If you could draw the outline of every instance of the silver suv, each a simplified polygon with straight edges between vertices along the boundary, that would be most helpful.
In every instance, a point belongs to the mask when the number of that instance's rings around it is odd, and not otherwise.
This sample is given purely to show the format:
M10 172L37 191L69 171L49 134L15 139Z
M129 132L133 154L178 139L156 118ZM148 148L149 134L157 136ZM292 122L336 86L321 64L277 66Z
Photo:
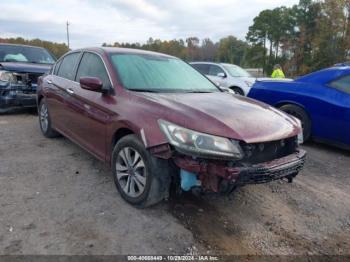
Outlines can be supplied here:
M251 87L257 79L252 76L245 70L237 65L222 63L200 62L193 62L189 64L191 64L196 70L205 75L211 80L219 86L224 88L228 88L237 94L244 95L246 96L249 92Z

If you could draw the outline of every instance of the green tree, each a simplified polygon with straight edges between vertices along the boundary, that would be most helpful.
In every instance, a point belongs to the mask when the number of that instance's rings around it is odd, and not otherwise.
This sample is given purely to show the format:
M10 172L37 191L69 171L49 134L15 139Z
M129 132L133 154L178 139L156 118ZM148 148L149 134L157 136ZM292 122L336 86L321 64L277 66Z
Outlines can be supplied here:
M348 45L347 41L349 38L347 31L349 18L348 11L348 1L340 0L327 0L321 3L322 12L320 13L316 22L316 27L317 33L312 42L314 47L314 69L325 67L338 62L345 60L346 53Z
M229 36L224 38L221 38L218 44L217 60L221 62L225 62L240 65L243 63L243 59L245 54L245 52L248 47L247 43L243 41L237 39L237 38L233 36Z
M208 38L206 38L202 40L202 43L200 49L200 60L205 61L215 61L217 52L218 52L218 44L213 42L213 41Z
M261 59L262 65L265 71L271 72L273 64L284 59L279 57L281 45L293 34L295 25L295 20L291 14L291 9L284 7L279 7L272 10L265 10L261 12L254 20L252 26L250 26L246 37L247 41L252 45L258 48L253 48L249 51L259 50L259 57L261 57L261 51L264 50L263 60ZM250 54L251 58L255 55ZM269 50L267 53L267 49Z

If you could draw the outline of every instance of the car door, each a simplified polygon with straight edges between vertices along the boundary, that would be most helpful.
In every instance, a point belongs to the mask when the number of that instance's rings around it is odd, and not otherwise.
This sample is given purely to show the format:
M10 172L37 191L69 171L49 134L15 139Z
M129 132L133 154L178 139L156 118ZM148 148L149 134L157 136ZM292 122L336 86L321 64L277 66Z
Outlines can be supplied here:
M349 89L348 93L344 90L340 90L335 79L333 82L322 84L309 83L305 88L307 91L307 95L299 96L298 101L306 107L307 111L311 114L312 128L312 136L317 139L324 140L327 142L339 144L345 144L350 145L350 136L348 135L350 131L349 127L350 121L350 100Z
M340 143L350 145L350 83L350 75L346 75L339 78L333 81L328 84L328 96L330 100L331 104L330 109L333 125L327 128L327 134L331 139L339 141Z
M56 64L54 69L53 74L46 78L47 84L46 98L49 110L50 115L53 120L53 124L54 128L66 135L69 135L69 129L67 128L69 124L68 113L69 108L67 107L70 97L70 93L72 89L73 81L75 76L75 72L80 54L80 52L75 52L68 54L59 60Z
M209 67L208 75L207 75L209 79L210 79L215 83L220 86L227 87L225 83L226 74L223 69L219 66L218 65L210 64ZM218 75L220 74L221 76Z
M104 160L106 156L106 135L107 125L112 114L105 105L108 105L108 95L100 92L97 92L81 88L79 81L80 77L97 77L102 81L104 90L112 89L112 83L105 65L102 59L98 54L90 52L84 52L81 58L78 68L70 100L70 110L69 115L70 123L69 128L74 137L74 140L98 158Z

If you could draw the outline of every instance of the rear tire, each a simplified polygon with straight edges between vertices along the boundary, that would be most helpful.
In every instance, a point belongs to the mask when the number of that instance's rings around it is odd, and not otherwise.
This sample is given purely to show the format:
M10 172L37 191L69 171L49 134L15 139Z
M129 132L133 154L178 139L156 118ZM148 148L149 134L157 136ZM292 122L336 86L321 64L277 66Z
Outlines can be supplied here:
M230 88L235 94L243 96L245 95L243 90L241 88L237 87L230 87Z
M48 108L46 103L44 99L43 98L40 102L38 110L39 125L43 135L48 138L52 138L60 136L60 134L52 128L52 124Z
M115 184L123 199L136 207L143 208L156 204L169 196L169 192L172 168L167 160L160 159L153 156L148 152L136 135L127 135L119 140L114 149L112 155L112 168Z
M279 109L299 119L301 122L303 130L303 134L304 140L305 141L309 140L311 136L311 121L308 115L305 111L305 110L298 106L290 104L288 104L281 107Z

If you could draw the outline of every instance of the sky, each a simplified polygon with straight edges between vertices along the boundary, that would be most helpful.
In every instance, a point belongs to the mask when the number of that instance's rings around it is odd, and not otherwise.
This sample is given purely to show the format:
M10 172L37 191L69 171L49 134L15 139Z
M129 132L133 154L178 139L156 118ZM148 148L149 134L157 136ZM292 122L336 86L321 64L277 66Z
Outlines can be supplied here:
M27 39L38 38L58 42L66 42L66 22L69 21L70 41L70 48L78 48L90 46L99 46L103 43L126 42L146 42L148 38L167 40L196 36L202 39L208 37L215 41L229 35L234 35L240 39L244 39L249 27L253 22L254 17L258 15L260 11L280 6L290 6L297 4L300 0L58 0L54 1L48 0L13 0L11 1L0 1L0 37L15 37L19 36Z

